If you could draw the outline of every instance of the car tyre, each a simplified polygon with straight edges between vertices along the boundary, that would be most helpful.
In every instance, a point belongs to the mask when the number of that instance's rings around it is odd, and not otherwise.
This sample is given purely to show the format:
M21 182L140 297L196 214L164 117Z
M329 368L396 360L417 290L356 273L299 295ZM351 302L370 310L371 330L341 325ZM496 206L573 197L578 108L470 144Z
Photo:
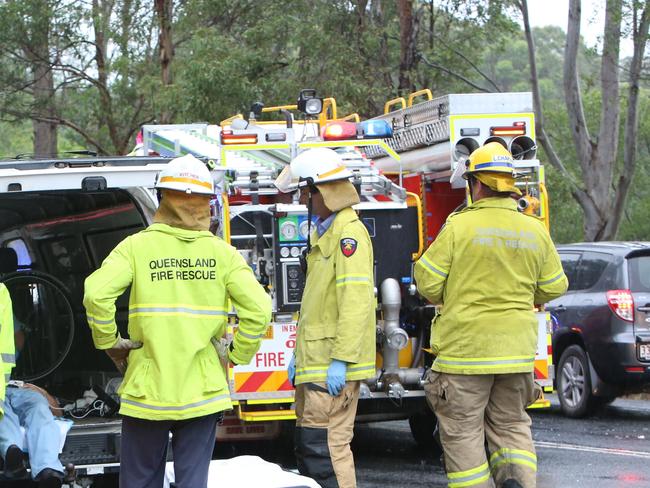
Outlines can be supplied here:
M437 419L433 412L429 410L414 414L409 417L409 424L412 435L419 447L433 451L435 456L442 454L442 448L436 431L437 427Z
M574 418L581 418L591 414L597 405L597 399L593 396L591 382L588 357L582 347L578 345L572 345L567 348L561 356L558 367L557 391L562 411L566 416Z

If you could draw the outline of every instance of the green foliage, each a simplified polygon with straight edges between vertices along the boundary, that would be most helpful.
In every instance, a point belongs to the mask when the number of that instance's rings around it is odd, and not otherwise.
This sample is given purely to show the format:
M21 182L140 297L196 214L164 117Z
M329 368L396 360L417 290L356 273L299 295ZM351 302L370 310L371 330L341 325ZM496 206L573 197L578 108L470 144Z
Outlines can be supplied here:
M30 121L14 122L0 122L0 159L7 159L14 158L20 155L29 155L33 153L33 140L32 125ZM58 139L58 149L60 153L68 151L87 149L84 144L79 144L76 140L76 134L67 128L60 131Z
M158 48L158 20L151 1L142 0L5 0L0 6L0 154L9 156L31 152L33 130L29 119L35 108L30 84L33 62L25 48L50 43L46 56L55 76L55 95L49 100L59 121L59 151L89 147L109 153L129 152L138 127L168 113L176 123L204 121L215 123L237 113L246 114L252 102L260 100L268 106L294 103L300 88L315 88L321 96L336 97L339 117L354 111L367 118L381 113L385 101L399 95L401 36L398 2L382 0L187 0L174 2L172 35L175 51L172 63L173 84L163 87ZM422 0L414 3L416 56L408 74L416 89L431 88L436 95L477 91L530 91L527 45L512 0ZM564 103L562 73L565 34L558 26L535 29L539 82L548 132L558 153L575 179L580 176ZM649 86L645 86L641 99L638 164L628 206L620 232L620 238L650 239L650 160ZM569 184L547 164L547 180L551 197L552 235L559 242L582 240L581 211L571 196ZM585 112L592 132L598 127L600 114L599 57L595 51L582 47L578 58ZM98 44L104 61L98 64ZM105 44L98 43L97 34L102 34ZM548 160L540 149L542 162Z

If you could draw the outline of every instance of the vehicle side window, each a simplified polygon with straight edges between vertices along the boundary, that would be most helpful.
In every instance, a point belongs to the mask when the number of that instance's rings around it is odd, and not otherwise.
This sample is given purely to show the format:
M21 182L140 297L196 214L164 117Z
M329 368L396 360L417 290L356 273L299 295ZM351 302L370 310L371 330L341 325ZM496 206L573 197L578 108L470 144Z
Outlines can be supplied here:
M18 268L25 269L31 269L32 263L32 258L26 244L22 238L17 238L4 243L3 247L7 247L16 250Z
M578 289L577 286L577 270L580 257L580 253L559 253L563 268L569 282L569 286L568 290L570 291Z
M582 257L578 265L578 289L583 290L591 289L598 283L609 264L614 262L614 256L603 253L586 251L582 255Z
M650 292L650 256L644 255L627 258L629 276L629 288L634 292Z

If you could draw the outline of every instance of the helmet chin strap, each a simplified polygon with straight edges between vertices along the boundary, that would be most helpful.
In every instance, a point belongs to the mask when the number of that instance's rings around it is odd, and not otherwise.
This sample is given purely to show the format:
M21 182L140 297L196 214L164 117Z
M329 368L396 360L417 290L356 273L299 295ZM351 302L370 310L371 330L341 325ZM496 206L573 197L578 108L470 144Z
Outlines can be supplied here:
M469 195L469 199L470 199L472 203L474 203L474 199L475 183L474 178L475 177L471 176L468 179Z
M308 210L307 214L308 220L307 245L305 251L301 254L300 261L301 269L306 276L307 270L307 262L306 257L311 251L311 232L313 209L312 194L312 190L315 189L315 185L313 183L313 179L309 178L308 181Z

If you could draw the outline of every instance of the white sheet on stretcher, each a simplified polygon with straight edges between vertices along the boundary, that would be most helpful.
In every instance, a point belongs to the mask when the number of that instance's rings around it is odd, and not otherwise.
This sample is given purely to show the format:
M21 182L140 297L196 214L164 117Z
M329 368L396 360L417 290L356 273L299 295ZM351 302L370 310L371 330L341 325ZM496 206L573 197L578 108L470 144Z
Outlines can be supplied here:
M282 470L279 465L268 462L257 456L239 456L234 458L223 460L213 460L210 464L208 479L208 488L236 487L241 488L320 488L320 485L310 478ZM174 479L174 472L173 463L167 462L163 488L169 488Z

